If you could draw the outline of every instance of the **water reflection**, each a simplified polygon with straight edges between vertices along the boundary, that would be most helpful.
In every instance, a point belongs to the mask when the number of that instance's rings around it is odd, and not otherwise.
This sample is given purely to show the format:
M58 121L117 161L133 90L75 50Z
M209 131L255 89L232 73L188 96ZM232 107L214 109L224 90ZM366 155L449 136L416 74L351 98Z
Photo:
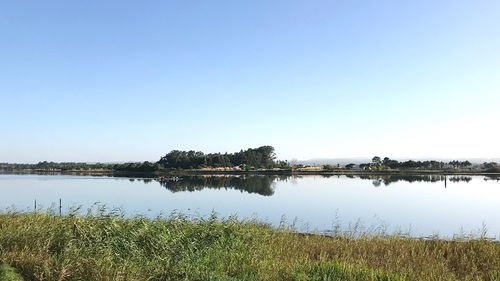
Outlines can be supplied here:
M447 185L447 181L454 182L452 183L464 182L468 183L472 180L472 176L457 176L435 175L359 175L358 178L372 181L372 183L375 187L379 187L383 184L386 186L402 181L411 183L418 182L429 182L433 183L440 182L444 182L445 188ZM352 178L356 178L353 175Z
M157 182L166 189L172 192L189 192L200 191L204 189L232 189L244 192L257 194L265 196L271 196L274 194L276 181L289 181L293 184L298 179L312 176L274 176L264 175L242 176L232 176L211 175L209 176L189 176L165 178L129 178L130 181L138 180L148 184L152 182ZM387 186L399 182L415 183L418 182L429 182L431 183L442 182L444 187L447 187L448 183L457 183L461 182L468 183L472 180L472 176L454 175L455 176L439 175L346 175L342 176L333 176L339 178L343 177L371 181L374 187ZM500 181L500 178L496 176L485 176L484 181ZM315 177L326 178L331 178L331 175L323 175Z
M412 183L415 182L437 182L446 180L446 176L440 175L360 175L359 177L360 179L371 180L373 181L375 186L379 186L383 183L385 186L401 181ZM379 184L375 184L376 181Z
M237 214L242 219L257 217L276 226L280 225L284 214L289 219L299 218L299 227L306 224L305 231L326 231L332 229L332 222L339 222L345 227L359 220L365 227L386 225L390 231L412 229L416 237L437 233L448 235L477 230L484 221L495 238L500 236L500 180L498 176L490 175L473 176L467 175L371 175L332 176L328 177L319 176L217 176L213 175L172 177L168 179L156 177L146 178L142 175L130 175L126 177L100 177L59 175L51 176L21 175L0 175L0 210L11 207L21 210L33 210L35 200L40 208L58 204L61 198L64 209L76 206L89 207L98 202L108 206L121 208L129 215L142 214L152 217L177 211L189 215L209 215L213 210L225 217Z
M451 182L467 182L467 183L471 181L472 179L472 177L466 176L452 176L454 177L450 177L449 180Z
M500 181L500 175L488 175L484 177L484 180L487 181L498 181L496 182Z
M233 189L250 193L254 193L265 196L271 196L274 194L275 186L275 181L280 180L286 180L288 177L278 176L238 176L240 177L232 176L188 176L174 179L166 179L164 180L156 179L161 185L170 191L175 192L190 191L190 192L202 190L206 188L213 189ZM144 181L150 182L152 179L144 179Z
M341 178L358 179L370 181L374 187L388 186L400 182L414 183L425 182L435 183L442 182L445 188L451 183L468 183L472 181L473 176L465 175L447 175L425 174L367 174L327 175L273 175L204 175L173 177L159 177L153 174L137 174L123 173L114 175L110 174L75 173L71 176L87 176L107 178L122 178L132 182L138 181L147 184L154 182L158 183L166 189L172 192L189 192L200 191L206 189L231 189L253 194L258 194L264 196L274 196L276 181L289 181L292 185L300 179L309 177L324 178ZM483 175L484 181L493 181L500 182L500 175ZM48 173L33 172L32 175L62 175L60 172ZM1 174L17 174L15 173L0 173Z

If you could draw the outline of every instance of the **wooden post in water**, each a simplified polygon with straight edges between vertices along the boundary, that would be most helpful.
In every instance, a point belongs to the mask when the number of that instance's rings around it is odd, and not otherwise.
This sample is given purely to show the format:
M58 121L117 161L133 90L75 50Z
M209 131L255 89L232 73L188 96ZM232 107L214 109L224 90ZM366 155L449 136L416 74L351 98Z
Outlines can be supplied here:
M34 210L36 213L37 209L37 202L35 198L34 203Z
M59 202L59 214L61 217L62 213L62 201L60 197Z

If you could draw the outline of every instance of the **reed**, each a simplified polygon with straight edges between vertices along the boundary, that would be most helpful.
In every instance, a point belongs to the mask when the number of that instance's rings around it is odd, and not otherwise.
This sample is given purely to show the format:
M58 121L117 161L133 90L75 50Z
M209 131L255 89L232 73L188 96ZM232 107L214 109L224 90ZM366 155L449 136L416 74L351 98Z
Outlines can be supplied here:
M378 233L371 235L365 234L352 237L342 234L331 236L298 233L286 228L274 228L253 220L242 221L232 217L220 219L214 215L204 218L189 218L179 214L151 219L143 217L126 217L119 211L100 208L80 216L76 212L61 216L54 212L23 213L7 211L0 214L0 264L8 264L21 274L25 280L389 280L500 280L500 243L484 239L422 240Z

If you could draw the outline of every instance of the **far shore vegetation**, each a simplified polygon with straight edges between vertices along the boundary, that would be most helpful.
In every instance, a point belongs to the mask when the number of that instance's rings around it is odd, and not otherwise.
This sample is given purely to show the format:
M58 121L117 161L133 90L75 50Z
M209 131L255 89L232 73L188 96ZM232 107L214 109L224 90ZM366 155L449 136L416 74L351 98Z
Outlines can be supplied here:
M456 160L447 162L430 160L424 161L416 161L412 160L400 161L384 157L374 156L371 162L356 164L355 163L330 165L307 165L295 163L297 161L277 160L273 146L263 146L256 148L251 148L233 153L205 153L198 151L187 151L173 150L162 157L156 162L135 162L115 164L105 163L49 162L45 161L34 164L22 164L0 163L0 171L9 172L37 171L42 172L78 172L111 173L152 173L156 174L195 173L256 173L279 174L312 174L373 173L445 173L455 174L460 173L465 174L500 173L500 164L494 162L474 163Z
M459 236L449 239L441 239L437 236L423 239L409 238L401 234L386 234L383 229L366 231L354 228L346 231L336 230L331 235L307 234L295 231L293 225L283 222L278 229L254 220L239 220L233 217L221 219L214 214L200 218L189 218L180 214L157 218L125 217L120 210L107 210L101 206L82 214L77 210L61 216L53 210L38 212L18 212L11 210L0 212L0 280L345 280L372 281L433 280L500 280L500 243L486 238L485 232L479 233L477 237Z

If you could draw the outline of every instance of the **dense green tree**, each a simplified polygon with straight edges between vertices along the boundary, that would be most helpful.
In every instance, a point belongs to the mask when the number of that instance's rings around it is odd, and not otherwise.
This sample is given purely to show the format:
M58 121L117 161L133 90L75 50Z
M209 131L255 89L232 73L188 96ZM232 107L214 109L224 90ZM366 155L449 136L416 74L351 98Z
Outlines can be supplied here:
M215 153L205 154L202 152L174 150L168 153L157 162L166 168L183 169L196 169L208 167L212 167L216 168L225 167L256 168L271 168L279 166L283 167L283 163L279 163L275 162L275 157L274 148L271 146L264 146L257 148L251 148L234 153Z
M352 169L357 165L353 163L349 163L351 164L348 164L344 167L347 169Z

